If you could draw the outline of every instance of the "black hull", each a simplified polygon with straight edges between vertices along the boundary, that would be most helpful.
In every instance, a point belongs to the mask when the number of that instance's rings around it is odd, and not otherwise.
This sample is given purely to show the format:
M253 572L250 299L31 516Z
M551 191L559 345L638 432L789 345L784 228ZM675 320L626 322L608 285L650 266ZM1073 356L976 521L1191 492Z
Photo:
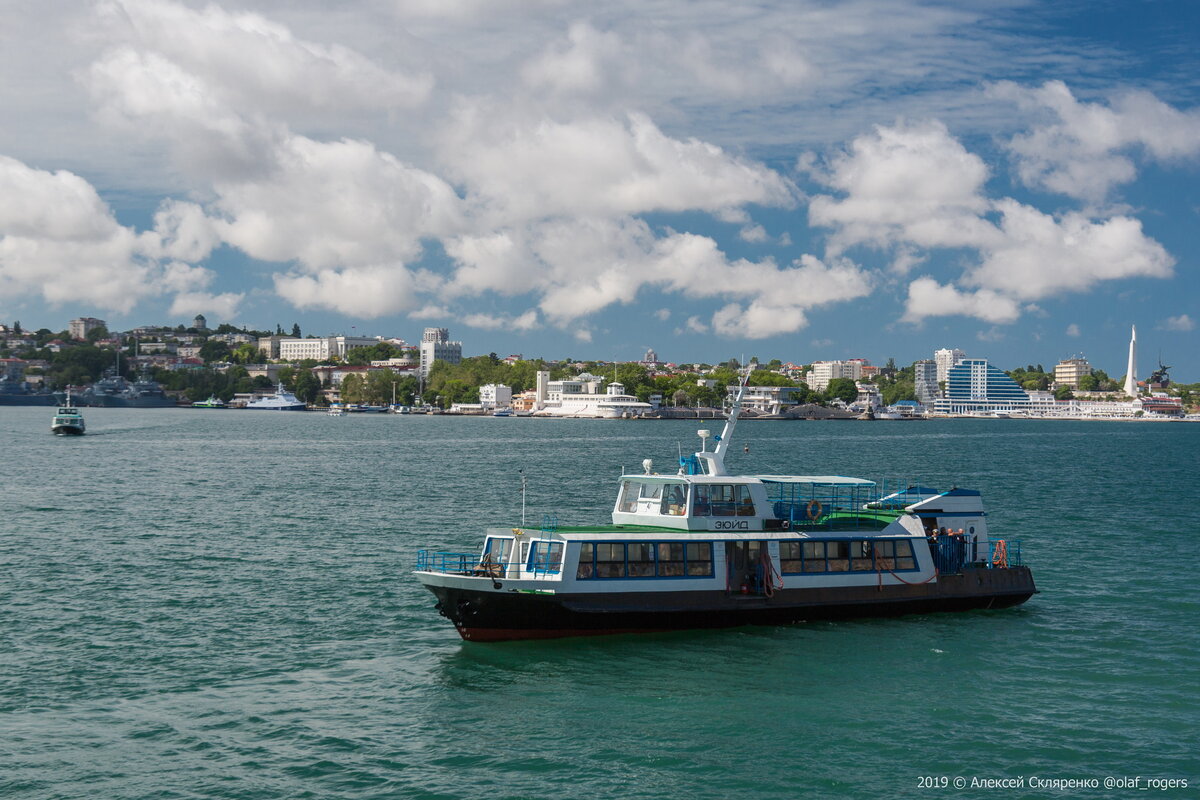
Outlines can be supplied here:
M61 404L61 395L57 396L50 394L0 394L0 406L56 406Z
M175 400L163 397L132 398L108 396L94 396L84 395L80 400L79 405L86 405L92 407L119 408L172 408L176 406Z
M67 427L63 427L61 428L53 428L51 432L57 436L74 436L83 435L84 431L77 428Z
M786 625L804 622L1011 607L1025 602L1037 591L1028 567L968 570L960 574L941 576L936 583L916 585L823 588L780 590L771 598L715 592L681 592L625 594L586 594L554 595L428 586L438 599L437 609L454 623L463 639L471 641L497 641L731 627L750 625Z

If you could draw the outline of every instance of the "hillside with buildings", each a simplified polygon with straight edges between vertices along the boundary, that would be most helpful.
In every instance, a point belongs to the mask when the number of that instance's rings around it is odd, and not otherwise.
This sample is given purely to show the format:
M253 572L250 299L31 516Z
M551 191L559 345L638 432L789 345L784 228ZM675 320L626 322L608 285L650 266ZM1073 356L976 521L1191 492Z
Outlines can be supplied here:
M669 409L706 409L715 414L728 404L740 365L736 362L678 364L661 360L652 349L638 362L527 358L519 354L463 356L463 342L452 340L448 328L426 328L414 345L399 337L301 334L298 324L289 333L240 329L225 325L210 330L201 315L186 326L144 326L121 332L109 331L103 319L84 317L71 320L63 331L26 331L18 324L0 326L0 397L17 404L23 398L93 384L107 376L153 378L182 404L214 396L235 404L247 402L281 383L310 405L335 403L422 406L463 413L510 412L558 416L625 416L670 415ZM871 364L867 359L819 360L804 364L776 360L755 363L746 402L749 416L785 417L816 406L872 416L1022 416L1131 417L1146 414L1183 416L1197 401L1197 387L1173 385L1163 365L1144 381L1114 380L1079 354L1063 359L1050 370L1034 364L1005 371L960 349L946 347L907 367ZM1131 342L1130 365L1136 361L1136 340Z

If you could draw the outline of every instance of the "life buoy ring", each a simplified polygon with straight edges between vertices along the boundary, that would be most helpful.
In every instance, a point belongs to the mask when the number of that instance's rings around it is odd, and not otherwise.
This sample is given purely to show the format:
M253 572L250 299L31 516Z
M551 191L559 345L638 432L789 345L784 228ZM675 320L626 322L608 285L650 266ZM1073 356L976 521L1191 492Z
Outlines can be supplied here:
M783 520L781 527L784 530L789 530L791 525L790 520Z
M821 516L823 509L822 505L818 500L814 499L807 504L806 511L806 515L809 520L815 520Z

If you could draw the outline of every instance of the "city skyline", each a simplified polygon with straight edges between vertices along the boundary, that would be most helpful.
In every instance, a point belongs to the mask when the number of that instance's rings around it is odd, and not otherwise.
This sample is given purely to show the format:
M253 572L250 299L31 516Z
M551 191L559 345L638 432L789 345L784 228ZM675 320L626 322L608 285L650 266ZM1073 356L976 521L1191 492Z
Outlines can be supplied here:
M1115 380L1127 375L1126 371L1117 372L1107 366L1108 362L1089 356L1082 349L1049 361L1039 358L1020 360L1011 364L1000 364L984 351L967 351L957 347L941 348L909 360L890 355L875 357L858 354L837 359L795 358L779 353L729 355L717 358L682 360L660 357L652 344L640 356L619 359L590 357L586 353L575 356L541 353L519 354L524 358L558 361L568 358L573 361L644 362L646 355L653 354L657 362L681 365L700 363L715 365L731 359L757 358L764 364L773 359L798 365L808 365L818 361L864 360L875 367L884 366L889 359L894 359L897 367L904 368L926 360L932 362L943 352L954 358L982 358L1006 371L1032 365L1042 365L1050 375L1055 372L1055 365L1071 360L1084 359L1092 369L1103 370L1110 378ZM302 332L302 338L355 337L382 341L403 340L408 348L418 352L433 331L448 337L447 329L425 327L420 336L410 334L410 339L394 331L366 334L356 332L334 331L322 333ZM480 356L494 351L501 359L515 354L493 350L474 352L470 348L460 349L464 342L448 342L456 347L456 358ZM1153 364L1137 362L1137 380L1145 380L1162 361L1154 359ZM106 320L90 318L69 319L68 325L57 330L69 332L74 338L76 325L84 321L106 324ZM185 320L173 326L168 323L147 323L121 332L127 333L139 327L162 328L189 327ZM1186 375L1180 373L1171 379L1173 383L1188 384L1195 382ZM248 331L271 332L273 327L245 326ZM284 330L283 339L291 338L290 327L279 324ZM1130 333L1136 343L1136 329ZM0 320L0 326L13 323ZM1131 360L1138 358L1130 352ZM22 323L23 330L30 330ZM943 366L948 369L949 361Z
M203 313L211 324L384 336L449 326L466 349L631 361L652 347L677 364L746 356L811 361L861 357L906 365L951 346L1003 366L1050 365L1079 352L1115 378L1123 374L1130 325L1137 325L1143 373L1161 356L1184 381L1200 375L1200 244L1193 235L1200 213L1199 7L1183 0L1144 4L886 1L612 4L452 1L345 4L109 0L46 7L7 2L0 94L11 116L0 140L0 320L53 329L69 316L99 316L118 329Z

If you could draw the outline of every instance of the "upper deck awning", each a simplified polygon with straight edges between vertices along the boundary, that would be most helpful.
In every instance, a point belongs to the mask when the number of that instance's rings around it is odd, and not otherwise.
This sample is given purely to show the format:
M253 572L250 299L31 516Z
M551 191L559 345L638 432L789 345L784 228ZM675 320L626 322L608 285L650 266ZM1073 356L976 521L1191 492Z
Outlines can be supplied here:
M800 484L824 486L874 486L876 482L866 479L841 476L815 476L793 475L757 475L752 476L765 483L792 484Z

